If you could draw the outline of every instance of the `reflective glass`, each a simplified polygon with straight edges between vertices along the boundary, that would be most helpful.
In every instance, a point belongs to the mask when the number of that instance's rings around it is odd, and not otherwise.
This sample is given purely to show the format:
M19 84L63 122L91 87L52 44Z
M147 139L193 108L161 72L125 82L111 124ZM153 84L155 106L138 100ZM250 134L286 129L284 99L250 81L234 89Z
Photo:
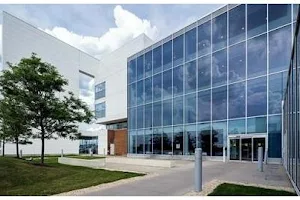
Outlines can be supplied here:
M143 104L144 102L144 80L140 80L142 81L138 81L137 84L137 105Z
M148 77L150 78L145 79L145 103L148 103L152 101L152 90L153 92L152 87L152 77Z
M137 133L137 154L143 154L144 152L144 130L138 130Z
M234 44L243 40L245 40L245 29L246 31L245 24L245 5L243 4L234 8L229 11L229 45Z
M225 122L217 122L212 124L212 156L223 156L223 146L226 146L226 141L227 123Z
M162 48L160 45L158 48L157 46L154 50L153 48L153 72L154 74L158 73L162 71Z
M193 59L195 59L196 55L196 28L195 28L191 30L189 30L189 31L185 33L185 61L189 61Z
M210 121L211 119L211 90L206 90L204 91L199 91L198 94L198 117L197 121L199 122Z
M129 116L129 129L136 129L136 108L131 108L129 111L130 115Z
M269 34L269 71L270 73L279 71L283 70L287 70L290 62L291 50L292 49L291 44L291 26L289 25L271 32Z
M129 103L130 101L129 106L132 107L130 106L134 106L136 105L137 97L136 83L131 83L133 84L129 85Z
M229 83L242 80L245 79L246 67L246 53L245 42L229 47L229 70Z
M196 91L196 82L197 84L196 75L196 62L195 60L185 64L184 73L185 71L185 93L188 93Z
M219 49L224 48L227 44L227 13L224 13L219 16L215 17L217 18L212 19L212 47L213 47L212 51L215 51Z
M185 126L184 139L184 154L187 155L193 155L195 151L196 145L196 126L195 124L193 125L189 125Z
M265 4L247 4L247 37L250 38L259 34L263 33L267 31L267 5Z
M150 52L145 53L145 77L151 76L152 74L152 51L148 51Z
M169 41L163 44L163 70L164 70L168 69L172 67L172 41Z
M197 125L198 143L198 148L202 148L202 151L203 155L211 156L211 127L210 123L202 123Z
M162 152L162 129L160 128L154 128L153 131L153 154L161 154Z
M282 124L281 119L281 115L277 116L269 116L268 129L268 157L273 158L281 158L281 148L282 141L281 132L282 131L281 124Z
M153 123L152 125L152 104L148 104L146 105L145 106L145 123L144 121L145 125L145 128L149 128L152 127Z
M267 121L266 117L256 117L254 118L248 118L247 121L247 134L258 133L266 133L267 131Z
M223 86L221 87L212 89L212 120L219 120L226 119L227 117L227 86Z
M145 135L145 154L151 154L152 152L152 129L150 128L151 129L147 129L144 131Z
M172 97L172 70L168 70L168 71L163 72L163 98L166 99Z
M153 101L156 101L161 100L162 96L162 74L156 74L158 75L154 75L153 78Z
M138 106L137 109L137 129L144 128L144 110L143 112L144 106Z
M277 73L279 74L274 74L269 76L269 114L280 114L281 112L281 102L283 99L283 94L286 83L286 73Z
M247 116L252 116L263 115L267 114L267 82L266 77L262 77L260 78L255 79L251 80L248 80L247 93Z
M173 125L179 124L183 124L183 98L181 95L180 97L174 98L173 107Z
M153 121L153 125L154 127L158 126L161 126L162 124L162 104L161 102L157 102L153 104L153 114L154 112Z
M299 4L293 4L293 21L296 21L297 19L298 12Z
M167 127L169 128L164 128L163 131L163 154L170 155L172 155L172 134L173 128L171 127Z
M248 78L266 74L267 70L267 38L266 34L265 34L249 40L248 39L247 49L247 53L248 57L247 62L247 72Z
M172 125L172 100L165 100L163 103L163 124L164 126L171 125Z
M291 22L291 5L289 4L269 4L268 10L269 24L269 30L271 30L278 27L286 24Z
M143 78L144 78L144 56L142 55L138 57L137 60L137 80L139 80Z
M130 139L129 144L129 152L132 153L136 153L136 138L137 140L136 136L137 138L136 133L136 131L130 131L129 134L129 141Z
M173 69L173 95L175 96L184 94L183 93L183 66L181 66L183 65L179 66Z
M175 126L173 129L173 154L176 155L183 155L183 127L181 126Z
M211 21L209 21L202 24L199 26L198 27L198 57L205 55L211 52Z
M136 59L132 59L134 60L130 60L129 63L129 72L128 70L129 76L129 83L131 83L135 81L136 81Z
M209 55L198 59L198 88L199 90L209 88L211 85L211 55Z
M181 65L183 62L183 35L181 35L173 39L173 66Z
M212 54L212 85L215 86L223 85L227 83L227 50L225 49Z
M234 134L245 134L246 130L245 125L245 121L244 119L240 119L238 120L229 120L228 123L228 133L229 135Z
M245 82L240 82L238 83L237 83L229 85L228 103L229 103L228 113L228 117L230 118L234 118L245 117L245 101L246 91Z
M196 122L196 94L194 93L195 94L190 94L186 96L185 97L185 123L192 123Z

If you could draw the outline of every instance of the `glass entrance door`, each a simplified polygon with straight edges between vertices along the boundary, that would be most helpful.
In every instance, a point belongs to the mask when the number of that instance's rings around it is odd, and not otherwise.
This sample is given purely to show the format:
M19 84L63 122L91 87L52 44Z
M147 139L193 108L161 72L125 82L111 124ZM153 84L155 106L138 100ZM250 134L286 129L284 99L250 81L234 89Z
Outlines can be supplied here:
M242 139L241 140L241 160L250 161L252 161L252 139L250 138L244 138Z
M265 151L265 138L253 138L253 161L258 161L258 147L262 146L263 148L263 157L264 159Z
M230 160L240 160L240 139L230 139Z

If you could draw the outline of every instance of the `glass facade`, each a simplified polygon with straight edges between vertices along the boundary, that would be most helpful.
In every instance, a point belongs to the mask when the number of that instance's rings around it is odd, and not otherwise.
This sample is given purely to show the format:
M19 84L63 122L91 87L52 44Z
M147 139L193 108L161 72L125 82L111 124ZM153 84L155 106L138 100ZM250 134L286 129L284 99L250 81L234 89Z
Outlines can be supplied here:
M136 153L138 148L137 135L147 136L153 145L138 152L142 154L147 153L171 155L192 155L196 147L201 147L206 155L210 156L229 157L231 150L227 146L231 137L248 135L252 137L259 135L264 138L269 158L281 158L280 152L281 146L281 126L279 126L281 113L281 102L285 86L292 44L293 22L292 12L295 6L291 5L282 5L283 9L279 9L277 5L266 5L262 4L248 5L241 4L236 6L228 5L190 25L178 32L152 46L151 50L142 51L128 58L128 93L131 97L128 101L129 147L129 153ZM147 69L140 63L147 63ZM147 145L147 141L144 141L143 145ZM249 160L256 160L255 156ZM152 58L152 62L148 59Z
M98 136L82 136L78 139L80 140L79 143L79 154L88 154L90 153L90 149L92 150L93 154L98 154Z

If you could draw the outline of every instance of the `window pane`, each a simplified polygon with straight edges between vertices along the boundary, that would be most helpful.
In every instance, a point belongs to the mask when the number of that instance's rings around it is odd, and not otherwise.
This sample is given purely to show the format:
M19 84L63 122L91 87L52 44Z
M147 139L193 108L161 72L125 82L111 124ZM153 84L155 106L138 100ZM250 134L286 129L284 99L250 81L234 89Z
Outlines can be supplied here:
M137 60L137 80L144 78L144 56L142 55L138 57Z
M269 4L268 13L269 11L269 30L271 30L278 27L286 24L291 22L291 5L289 4Z
M136 83L131 83L133 84L129 85L129 103L130 101L129 106L132 107L130 106L134 106L136 105L137 97Z
M198 88L199 90L209 88L211 85L211 55L209 55L198 59Z
M136 59L132 59L134 60L130 60L129 63L129 72L128 70L129 76L129 83L131 83L135 81L136 81Z
M196 91L196 62L195 60L186 64L185 65L185 69L184 67L185 73L185 93L188 93Z
M248 57L247 62L248 64L247 69L248 77L253 77L266 74L267 70L267 38L265 33L264 35L251 39L248 41L247 50Z
M138 107L137 108L137 129L144 128L144 114L143 110L144 106L140 106Z
M234 44L243 40L245 40L245 6L244 4L236 7L229 11L229 45Z
M163 103L163 124L164 126L168 125L172 125L172 100L165 100Z
M148 77L150 78L145 79L145 103L148 103L152 101L152 90L153 92L152 87L152 77Z
M291 48L291 25L284 27L276 30L269 33L269 52L270 50L269 57L269 71L270 73L288 69L289 64L290 60L292 46Z
M185 33L185 60L187 61L191 61L189 60L195 59L196 55L196 28L193 29Z
M144 131L145 135L145 153L147 154L151 154L152 152L152 129L147 129Z
M268 157L273 158L281 158L281 150L282 140L281 133L282 129L281 124L282 124L281 119L281 115L277 116L271 116L269 117L268 132L269 130L268 139Z
M181 35L179 36L174 39L173 40L173 66L181 65L183 62L183 35Z
M137 105L143 104L144 102L144 80L140 80L142 81L138 81L137 84Z
M129 116L129 129L136 129L136 108L131 108L129 111L130 115Z
M162 68L162 49L160 45L159 47L158 47L154 49L153 50L153 73L155 74L159 72L161 72Z
M245 117L245 97L246 93L245 82L242 82L230 85L229 86L229 111L228 109L229 118L234 118Z
M212 156L223 156L223 146L226 146L226 141L227 123L225 122L220 122L216 123L213 123L212 126Z
M163 131L163 154L172 155L172 127L167 127L169 128L164 128Z
M212 89L212 120L219 120L226 119L227 117L227 86L223 86L221 87Z
M173 123L174 125L179 124L183 124L183 98L182 96L180 97L174 98L173 107Z
M183 65L179 66L173 69L173 95L175 96L184 94L183 93L183 66L181 66Z
M245 42L229 47L229 80L230 84L232 82L239 81L245 79L246 67L246 53Z
M227 13L225 13L217 17L212 20L212 39L213 51L223 48L227 45Z
M147 77L152 75L152 51L150 51L146 53L145 56L145 76Z
M258 117L254 118L248 118L247 121L247 132L248 134L253 133L266 133L267 131L267 124L266 117Z
M284 72L282 73L280 73L272 75L269 76L269 114L276 114L281 113L281 102L283 99L283 95L286 82L286 73Z
M267 5L265 4L252 4L254 5L248 4L247 7L247 28L248 32L247 33L247 37L250 38L256 35L263 33L267 31Z
M196 125L187 125L189 126L185 126L184 139L184 154L187 155L193 155L195 151L196 145Z
M136 133L136 131L130 131L129 134L129 140L130 138L129 145L129 152L132 153L136 153L136 136L137 138Z
M168 41L167 43L163 44L163 70L164 70L168 69L172 67L172 41Z
M212 84L213 86L217 86L222 85L227 83L227 51L228 50L224 49L213 54L212 59Z
M153 117L153 125L154 127L159 126L161 126L162 122L162 103L160 102L156 102L158 103L154 103L153 106L153 112L155 117Z
M168 71L163 72L163 97L164 99L171 98L172 96L172 70L168 70Z
M241 120L232 120L228 121L228 134L245 134L245 120L243 119L239 119Z
M145 128L153 127L152 126L152 104L147 104L149 105L145 105Z
M162 129L160 128L156 128L154 129L153 130L153 154L161 154L162 152Z
M173 130L173 149L174 155L182 155L183 153L183 127L181 126L175 126Z
M153 101L161 100L162 96L162 74L158 74L154 76L153 77Z
M196 94L192 94L185 96L185 123L192 123L196 122Z
M204 90L206 91L202 91L198 92L198 122L210 121L211 119L211 90Z
M297 20L298 12L299 4L293 4L293 21L296 21Z
M143 154L144 152L144 130L138 130L137 133L137 154Z
M211 128L210 123L205 123L203 124L199 124L197 125L198 141L198 148L202 148L202 151L203 155L211 156Z
M259 78L251 80L248 81L247 96L247 116L250 116L263 115L267 114L267 88L266 77L262 77L260 78Z
M199 26L198 27L198 57L205 55L211 52L211 21L209 21Z

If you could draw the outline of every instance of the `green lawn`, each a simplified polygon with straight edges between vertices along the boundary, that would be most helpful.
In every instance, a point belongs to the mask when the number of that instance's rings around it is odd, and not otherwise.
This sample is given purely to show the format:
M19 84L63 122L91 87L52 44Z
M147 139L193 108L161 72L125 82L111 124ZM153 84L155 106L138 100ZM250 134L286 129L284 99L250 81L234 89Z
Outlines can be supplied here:
M94 159L102 159L106 157L101 156L103 157L99 156L86 156L76 155L74 156L66 156L64 157L72 158L85 159L89 160Z
M234 184L224 183L215 188L213 192L208 195L209 196L296 196L296 194L294 193L289 192L280 190L266 189L257 187L249 186L238 185Z
M144 175L141 174L125 172L111 171L99 169L93 169L82 167L71 166L59 164L57 162L57 157L49 157L45 159L46 165L42 166L38 165L39 160L29 161L14 158L4 157L0 157L0 195L51 195L78 189L115 181L118 180Z

